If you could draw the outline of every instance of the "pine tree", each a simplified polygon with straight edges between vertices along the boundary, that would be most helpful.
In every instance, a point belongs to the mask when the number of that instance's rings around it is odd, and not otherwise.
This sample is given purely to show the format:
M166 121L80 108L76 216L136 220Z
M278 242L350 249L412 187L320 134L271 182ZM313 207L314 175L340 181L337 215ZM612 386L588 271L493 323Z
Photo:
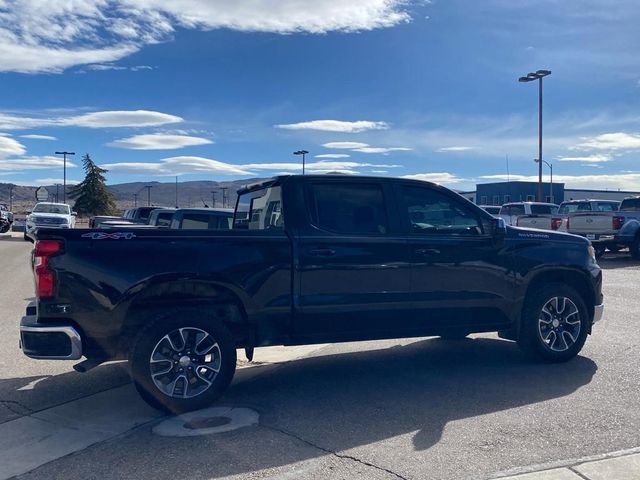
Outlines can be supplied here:
M69 197L75 199L74 209L80 215L112 215L116 213L116 207L114 197L108 190L105 184L105 179L104 175L108 170L98 167L87 153L82 160L83 164L83 168L86 174L85 179L69 191Z

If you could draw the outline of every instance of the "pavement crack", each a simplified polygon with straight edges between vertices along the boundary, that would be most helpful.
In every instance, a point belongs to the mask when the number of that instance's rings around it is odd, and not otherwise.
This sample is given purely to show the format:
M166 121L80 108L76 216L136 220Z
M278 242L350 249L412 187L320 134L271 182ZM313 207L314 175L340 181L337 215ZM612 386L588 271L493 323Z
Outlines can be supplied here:
M569 470L581 478L587 480L589 480L589 478L578 471L573 467L575 466L569 466L568 469Z
M22 416L28 415L35 412L34 410L21 403L17 401L9 400L4 400L0 399L0 404L8 410L13 413Z
M260 424L260 427L275 431L295 439L312 447L341 459L350 460L392 475L401 480L409 480L409 479L391 470L374 464L350 455L343 454L316 444L294 433L277 427Z

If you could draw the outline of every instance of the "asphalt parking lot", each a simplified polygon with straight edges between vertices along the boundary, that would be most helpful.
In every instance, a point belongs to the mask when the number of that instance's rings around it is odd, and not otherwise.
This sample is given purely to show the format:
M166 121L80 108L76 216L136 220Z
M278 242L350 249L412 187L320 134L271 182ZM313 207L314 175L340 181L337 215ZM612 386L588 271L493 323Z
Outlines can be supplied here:
M18 238L0 239L0 299L0 457L10 451L11 462L42 460L20 479L84 478L116 479L233 478L390 478L423 479L491 478L517 468L640 447L640 396L638 392L640 357L640 290L640 265L623 254L603 259L606 312L579 357L563 365L538 365L524 358L514 344L488 334L457 342L428 338L329 345L306 350L301 357L285 362L275 362L240 370L220 406L249 409L259 415L257 424L224 433L183 437L160 436L153 429L166 418L144 406L130 387L123 364L105 364L83 375L72 371L72 362L33 361L23 356L18 348L18 322L33 289L28 260L31 245ZM61 449L58 456L36 444L26 431L37 420L52 425ZM90 427L71 422L74 414Z

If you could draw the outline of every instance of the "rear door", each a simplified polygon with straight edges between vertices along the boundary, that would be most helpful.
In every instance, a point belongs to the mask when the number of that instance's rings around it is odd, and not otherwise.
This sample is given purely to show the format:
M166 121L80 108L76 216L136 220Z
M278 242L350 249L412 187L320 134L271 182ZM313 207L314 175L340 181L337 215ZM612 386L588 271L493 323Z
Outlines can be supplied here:
M397 186L399 210L408 236L409 249L412 256L411 283L414 308L411 317L414 330L426 334L437 333L447 328L467 328L471 331L493 330L508 323L514 307L514 280L509 267L509 256L504 254L500 240L495 240L490 231L491 221L458 196L443 189L403 184Z
M340 180L312 180L303 185L307 220L298 237L298 277L299 281L298 312L296 324L297 334L302 337L345 338L353 339L392 336L400 330L410 312L410 261L405 238L399 231L397 220L391 200L393 193L388 182L365 179L349 181Z

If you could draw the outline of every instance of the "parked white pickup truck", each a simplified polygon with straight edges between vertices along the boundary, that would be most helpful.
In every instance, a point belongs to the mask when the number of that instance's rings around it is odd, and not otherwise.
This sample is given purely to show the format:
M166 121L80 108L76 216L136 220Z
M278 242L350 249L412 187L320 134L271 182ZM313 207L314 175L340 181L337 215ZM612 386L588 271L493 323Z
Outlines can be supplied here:
M562 223L561 219L557 216L559 206L551 203L533 202L514 202L505 204L501 208L498 216L503 219L507 225L538 229L551 230L557 230Z
M623 224L617 212L620 202L612 200L601 200L585 199L583 200L573 200L564 202L560 205L559 214L564 220L560 230L573 234L579 235L591 240L597 256L601 256L607 248L612 251L616 251L620 248L614 244L614 236Z

